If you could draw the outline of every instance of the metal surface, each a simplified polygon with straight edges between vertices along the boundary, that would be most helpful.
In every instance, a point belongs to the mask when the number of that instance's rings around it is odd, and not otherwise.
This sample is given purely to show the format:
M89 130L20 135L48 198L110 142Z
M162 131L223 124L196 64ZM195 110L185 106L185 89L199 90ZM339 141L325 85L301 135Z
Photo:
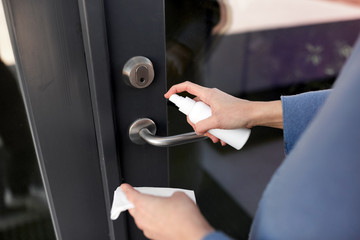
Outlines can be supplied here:
M208 138L206 136L202 136L198 135L194 132L164 137L160 136L156 136L156 125L151 119L145 118L136 120L130 127L129 130L129 137L131 141L137 144L143 144L147 143L154 146L161 147L167 147L180 145L198 141Z
M103 176L99 159L99 145L97 135L92 98L89 89L89 74L86 63L79 10L77 1L45 0L26 1L12 0L5 0L5 9L20 79L20 83L26 107L43 180L50 208L55 231L58 240L67 239L86 239L91 240L110 239L109 221L106 205L108 204L104 194Z
M126 216L123 214L115 221L110 220L110 211L114 190L121 184L120 179L122 178L117 151L116 144L113 107L113 95L111 87L110 64L106 34L98 34L101 32L106 33L104 5L102 1L94 0L78 0L83 40L84 44L91 99L92 99L94 122L96 133L100 166L105 199L107 218L109 229L108 235L111 240L118 239L127 239Z
M142 56L137 56L128 60L125 64L123 70L123 81L128 85L135 88L145 88L147 87L153 82L154 78L154 71L152 62L147 58Z
M157 131L156 125L151 119L145 118L141 118L143 119L139 119L132 123L130 127L129 128L129 137L132 142L138 144L146 144L146 142L139 134L142 129L146 129L150 132L149 133L153 135L156 134L156 129Z

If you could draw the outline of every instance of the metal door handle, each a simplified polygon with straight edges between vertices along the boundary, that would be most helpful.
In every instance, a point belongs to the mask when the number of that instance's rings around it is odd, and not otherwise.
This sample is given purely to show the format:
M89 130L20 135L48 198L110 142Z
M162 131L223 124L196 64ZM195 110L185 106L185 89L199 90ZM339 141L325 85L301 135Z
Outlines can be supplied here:
M202 140L208 138L205 136L198 135L194 132L192 132L178 135L170 136L163 137L155 135L156 131L156 126L154 122L150 119L146 118L141 118L143 119L139 119L132 123L129 129L129 136L132 142L139 144L143 144L148 143L148 144L160 147L167 147L179 145L188 143Z

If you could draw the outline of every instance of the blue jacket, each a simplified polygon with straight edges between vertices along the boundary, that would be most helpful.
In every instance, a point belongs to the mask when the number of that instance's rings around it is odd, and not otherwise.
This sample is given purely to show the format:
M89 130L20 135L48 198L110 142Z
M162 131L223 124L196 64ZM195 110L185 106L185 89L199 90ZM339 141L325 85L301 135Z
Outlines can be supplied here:
M288 97L282 97L285 147L288 154L284 162L275 173L263 194L251 230L250 239L268 239L273 240L294 239L360 239L360 97L360 41L358 41L351 55L339 76L331 92L327 91L314 92ZM230 239L220 232L216 232L205 237L206 240Z

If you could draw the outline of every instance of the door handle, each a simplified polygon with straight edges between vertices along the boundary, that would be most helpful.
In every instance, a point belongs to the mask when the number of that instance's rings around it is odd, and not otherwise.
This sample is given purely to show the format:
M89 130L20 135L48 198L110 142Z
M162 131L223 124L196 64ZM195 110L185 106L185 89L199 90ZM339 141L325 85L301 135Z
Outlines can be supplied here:
M209 137L198 135L194 132L182 134L171 136L166 136L164 137L155 135L157 130L156 125L151 119L145 118L141 118L132 123L129 129L129 137L132 142L142 145L147 143L154 146L163 147L167 147L179 145L199 141Z

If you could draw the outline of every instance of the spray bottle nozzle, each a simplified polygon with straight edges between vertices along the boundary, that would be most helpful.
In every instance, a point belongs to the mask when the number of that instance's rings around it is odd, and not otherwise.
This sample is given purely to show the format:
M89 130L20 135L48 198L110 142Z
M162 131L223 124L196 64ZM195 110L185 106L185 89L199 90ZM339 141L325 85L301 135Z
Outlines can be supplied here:
M190 98L189 97L185 97L185 98L176 94L174 94L170 96L169 100L174 103L178 108L179 106L179 111L180 111L187 115L190 113L193 107L196 102Z
M178 105L177 104L180 100L181 102L181 99L182 97L176 94L174 94L170 96L169 101L173 102L177 107Z

